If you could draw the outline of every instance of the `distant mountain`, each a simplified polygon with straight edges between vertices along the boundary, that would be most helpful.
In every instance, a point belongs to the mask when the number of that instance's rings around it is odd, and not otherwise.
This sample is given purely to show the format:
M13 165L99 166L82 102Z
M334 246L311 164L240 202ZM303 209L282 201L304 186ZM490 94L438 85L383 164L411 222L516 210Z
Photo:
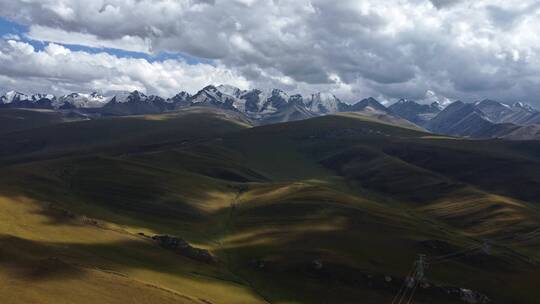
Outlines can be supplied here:
M483 137L483 130L490 128L493 124L485 114L473 104L465 103L461 101L456 101L447 107L435 117L426 123L425 126L429 131L440 134L459 136Z
M223 91L219 90L225 88L221 86L218 88L212 85L209 85L202 89L189 99L191 105L202 106L208 106L234 110L235 108L233 105L237 97L227 94L231 92L230 88L227 88Z
M464 136L474 138L498 138L518 140L530 139L540 139L539 126L532 124L524 126L516 123L517 121L516 117L524 117L516 114L526 114L528 120L536 116L534 108L521 105L517 105L511 106L491 100L485 100L477 103L464 103L460 101L455 102L450 105L425 125L428 130L434 133L456 136Z
M424 104L420 104L414 101L405 99L402 99L397 102L391 105L388 109L397 115L414 123L421 126L425 124L433 118L444 109L439 103L435 102L429 105Z
M517 122L523 125L538 124L540 124L540 112L536 112L536 113L529 115L525 121L523 122L521 121Z
M326 93L320 93L312 94L310 100L306 101L306 105L307 109L314 113L321 114L331 114L346 111L347 105L340 101L337 97L332 94Z
M288 106L290 98L288 94L283 91L279 89L273 89L268 96L266 93L261 100L262 106L259 111L260 116L270 115L280 111L284 108Z
M364 99L352 105L348 105L344 110L348 112L365 112L369 114L392 114L392 112L373 97L369 97L369 98Z
M508 118L509 122L521 125L540 124L540 112L529 105L519 102L512 104L512 109L514 110L514 114Z
M276 110L261 117L261 123L264 124L281 123L279 122L295 121L302 120L318 116L318 115L310 111L306 107L304 103L302 95L292 95L286 103L276 103L272 106ZM274 98L275 101L279 99Z
M475 103L475 106L483 112L489 120L495 123L511 123L519 125L528 125L538 123L540 123L540 112L528 105L520 102L510 105L492 100L483 100Z
M138 91L135 91L126 96L114 96L101 110L101 114L106 115L132 115L155 114L164 112L170 104L164 99L155 95L148 96Z
M372 97L351 105L343 102L333 94L318 92L306 98L298 94L290 96L285 92L279 89L263 90L256 89L250 90L242 90L236 87L228 85L208 85L193 95L183 91L173 97L166 100L157 96L147 96L141 92L115 92L110 96L106 96L96 93L87 94L81 93L73 93L56 98L52 95L35 96L28 96L22 93L10 92L1 97L0 107L27 108L33 108L37 107L72 111L69 113L91 113L95 115L117 116L128 115L153 114L191 106L212 107L240 112L252 120L264 122L269 122L304 119L316 116L344 112L363 112L367 114L390 114L389 110Z
M239 98L244 101L243 105L243 109L246 114L250 116L256 116L260 114L265 102L266 102L271 94L271 91L264 91L255 89L249 91L243 92Z
M103 116L118 116L155 114L172 111L187 107L208 107L235 112L254 124L267 124L306 119L318 116L346 112L353 112L372 117L388 123L423 127L434 133L446 135L476 138L492 138L519 139L536 137L536 125L540 125L540 112L525 103L515 103L511 105L488 99L473 103L455 102L444 109L439 103L421 104L411 100L402 99L387 108L375 98L370 97L353 104L346 104L332 94L320 92L306 96L298 95L290 95L279 89L262 90L258 89L245 90L229 85L208 85L193 95L186 92L181 92L169 99L153 95L148 96L139 91L129 92L118 91L110 93L106 96L98 93L73 93L58 97L48 94L36 94L32 95L11 91L0 97L0 108L21 108L58 110L66 117L88 119Z
M14 91L10 91L3 95L0 99L0 108L24 108L47 109L53 109L53 105L56 101L56 97L52 95L48 94L42 94L26 95L26 94Z
M482 101L475 103L476 108L480 109L490 121L497 123L498 122L510 122L512 121L507 121L509 116L511 116L515 111L509 106L505 104L491 100L487 99Z
M540 140L540 125L538 124L532 124L534 125L522 126L508 132L500 137L501 138L511 140Z
M168 100L168 103L171 104L173 108L179 108L183 107L191 105L190 104L190 102L192 95L184 91L182 91L173 97Z
M59 97L57 102L54 106L61 109L98 108L102 107L112 99L112 97L106 97L96 92L90 94L78 93L73 93Z

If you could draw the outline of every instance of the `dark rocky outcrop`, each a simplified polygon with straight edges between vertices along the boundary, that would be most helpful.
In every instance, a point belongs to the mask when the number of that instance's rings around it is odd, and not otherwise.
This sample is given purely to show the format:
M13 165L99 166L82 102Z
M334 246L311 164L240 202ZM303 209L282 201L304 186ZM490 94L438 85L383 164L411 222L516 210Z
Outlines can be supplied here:
M182 239L174 236L164 235L156 235L152 237L152 240L156 241L160 246L166 249L171 250L180 254L186 257L200 262L207 263L215 263L216 261L215 257L207 250L191 246L189 243Z

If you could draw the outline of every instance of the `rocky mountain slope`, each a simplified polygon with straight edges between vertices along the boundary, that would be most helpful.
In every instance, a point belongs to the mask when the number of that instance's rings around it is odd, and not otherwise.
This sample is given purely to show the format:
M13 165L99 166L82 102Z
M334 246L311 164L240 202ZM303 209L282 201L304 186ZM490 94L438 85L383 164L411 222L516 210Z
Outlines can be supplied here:
M279 89L262 90L258 89L244 90L228 85L208 85L193 95L186 92L181 92L171 98L165 99L158 96L148 96L140 92L116 92L107 97L97 93L74 93L59 97L48 94L39 94L29 95L12 91L0 97L0 108L16 108L47 109L59 111L73 118L98 118L104 116L120 116L156 114L174 111L187 107L209 107L238 112L256 124L268 124L306 119L319 116L345 112L354 112L369 116L375 116L382 120L395 121L399 118L438 134L476 138L533 139L540 139L535 131L540 123L540 111L520 102L510 105L492 100L485 100L473 103L457 101L444 108L440 103L421 104L411 100L402 99L388 107L371 97L351 104L345 103L332 94L321 92L307 96L297 94L291 95Z
M525 107L517 105L511 106L501 103L488 100L475 103L466 103L459 101L452 103L431 120L427 121L424 125L428 130L434 133L475 138L486 138L523 139L540 139L534 130L536 129L534 119L539 112L529 107ZM525 123L528 121L532 122L531 124Z
M444 109L438 102L434 102L429 105L424 104L420 104L410 100L402 99L397 102L393 104L389 107L389 110L403 118L408 120L421 126L432 119Z

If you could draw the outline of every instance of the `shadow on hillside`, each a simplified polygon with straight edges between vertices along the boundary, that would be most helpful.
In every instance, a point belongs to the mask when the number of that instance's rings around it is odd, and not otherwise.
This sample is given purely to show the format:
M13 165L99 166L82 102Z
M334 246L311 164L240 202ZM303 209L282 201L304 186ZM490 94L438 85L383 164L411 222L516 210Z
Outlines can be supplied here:
M84 276L84 270L67 263L54 254L52 250L47 246L38 242L23 239L11 236L4 235L0 235L0 269L6 271L9 277L21 280L34 281L53 279L70 279Z
M139 269L148 270L179 276L187 276L195 281L232 280L232 278L223 273L215 266L192 260L162 248L153 242L134 239L119 242L103 243L46 242L42 241L35 241L7 235L0 235L0 265L16 278L31 280L64 279L70 278L83 277L85 268L102 270L120 273L126 271Z

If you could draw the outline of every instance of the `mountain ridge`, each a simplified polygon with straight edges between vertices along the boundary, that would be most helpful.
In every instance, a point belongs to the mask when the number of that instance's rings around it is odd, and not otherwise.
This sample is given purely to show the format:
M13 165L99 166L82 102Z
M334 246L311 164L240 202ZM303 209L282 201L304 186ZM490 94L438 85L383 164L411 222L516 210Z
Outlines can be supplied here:
M540 124L540 112L529 105L519 102L508 104L488 99L470 103L456 101L444 107L439 103L424 104L408 99L401 99L387 107L372 96L351 104L345 103L331 93L320 92L305 96L298 94L291 95L280 89L256 89L244 90L231 85L207 85L194 95L183 91L168 99L155 95L147 95L139 91L127 92L117 92L113 95L94 93L73 93L57 97L51 94L38 94L28 95L20 92L10 91L0 97L0 108L28 108L57 110L75 117L98 118L102 116L121 116L155 114L173 111L186 107L212 107L225 110L236 111L257 124L267 124L306 119L318 116L347 112L356 112L371 116L385 117L389 121L399 118L437 134L478 138L495 138L514 139L513 133L516 139L522 139L526 134L532 139L540 139L533 126Z
M53 95L28 95L18 92L9 92L0 98L0 108L35 108L65 111L74 111L80 114L90 115L117 116L156 114L176 110L180 108L193 106L212 107L240 112L253 120L263 123L274 123L311 118L317 116L345 112L360 112L364 111L382 114L393 115L389 110L374 98L364 99L357 103L351 105L343 102L333 94L319 92L305 97L299 94L290 95L281 89L274 89L264 90L258 89L244 90L228 85L208 85L193 95L183 91L168 99L153 95L148 96L139 91L127 92L120 92L110 96L105 96L96 92L90 93L73 93L57 97Z

